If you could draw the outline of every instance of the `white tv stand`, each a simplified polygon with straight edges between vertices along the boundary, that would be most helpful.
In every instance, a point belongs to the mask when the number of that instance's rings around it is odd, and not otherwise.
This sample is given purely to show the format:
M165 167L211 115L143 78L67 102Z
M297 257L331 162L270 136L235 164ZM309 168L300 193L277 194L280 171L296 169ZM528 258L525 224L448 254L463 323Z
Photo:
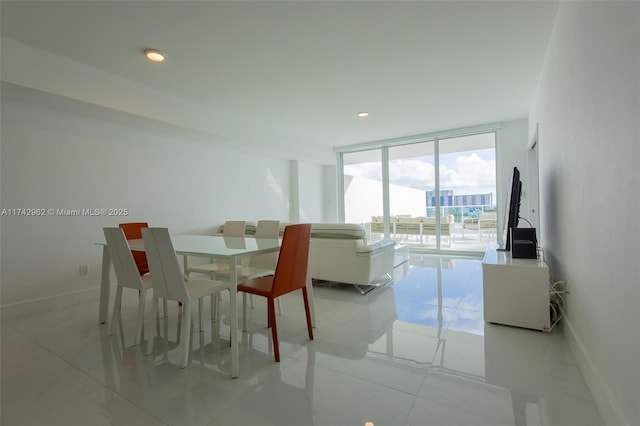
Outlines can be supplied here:
M482 265L483 277L484 320L488 322L508 325L544 331L550 331L549 269L543 259L512 259L510 251L499 251L493 247L486 250Z

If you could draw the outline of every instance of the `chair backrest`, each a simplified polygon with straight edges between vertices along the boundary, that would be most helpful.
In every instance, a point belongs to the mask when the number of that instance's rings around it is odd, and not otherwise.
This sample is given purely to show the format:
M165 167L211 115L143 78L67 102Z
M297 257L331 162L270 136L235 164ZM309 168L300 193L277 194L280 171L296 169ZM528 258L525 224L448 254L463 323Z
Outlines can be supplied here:
M280 222L275 220L260 220L257 224L255 236L257 238L279 238L279 226Z
M260 220L257 224L255 236L257 238L266 238L275 239L279 238L279 221L269 220ZM275 269L278 256L278 252L273 252L260 255L252 256L249 261L249 266L254 267L268 269Z
M134 222L132 223L120 223L119 226L124 232L124 234L127 240L138 239L142 239L142 234L141 232L142 228L148 227L148 222ZM147 258L145 252L139 251L133 251L133 258L139 272L139 275L143 275L149 272L149 268Z
M243 237L231 236L223 235L223 239L227 248L234 249L245 249L246 247L246 242L244 236Z
M245 231L246 221L226 221L224 225L223 232L223 236L238 237L245 237Z
M119 285L122 286L139 290L143 288L139 273L135 263L133 255L127 242L124 233L122 229L115 227L105 227L103 230L107 244L112 263Z
M151 273L153 278L152 283L154 293L154 297L162 297L170 300L185 301L190 300L190 298L184 282L184 277L179 265L173 245L167 228L157 228L149 227L142 230L144 242Z
M276 297L306 286L307 271L311 228L311 224L299 224L295 225L290 225L285 228L283 239L274 276L272 291L272 297Z

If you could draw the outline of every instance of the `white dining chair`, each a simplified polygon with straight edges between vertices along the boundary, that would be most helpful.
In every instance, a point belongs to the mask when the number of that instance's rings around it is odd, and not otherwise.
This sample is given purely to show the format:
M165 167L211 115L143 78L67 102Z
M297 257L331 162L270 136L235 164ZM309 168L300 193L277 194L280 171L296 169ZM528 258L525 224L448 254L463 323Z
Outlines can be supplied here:
M229 261L222 259L212 259L211 263L198 265L191 267L186 267L185 272L189 277L191 273L199 273L209 275L212 280L217 279L217 275L229 271ZM226 221L223 227L222 237L244 237L245 235L246 221ZM215 322L218 318L219 309L219 295L216 294L211 300L211 309Z
M225 260L215 259L211 263L187 267L185 272L188 276L192 273L197 273L208 274L211 279L215 279L217 273L227 271L229 270L229 263ZM244 237L245 233L246 221L226 221L223 227L223 237Z
M247 265L237 265L237 274L238 280L246 280L274 274L278 256L278 252L273 252L251 256ZM257 222L255 238L266 238L275 240L279 238L279 221L271 220L261 220ZM229 266L222 268L217 272L217 277L225 276L228 278L229 274Z
M207 296L212 296L224 290L230 290L229 283L207 279L202 279L185 281L185 276L182 272L167 228L145 228L142 232L150 270L153 280L153 289L151 319L157 315L159 298L182 302L184 317L182 323L182 336L181 343L182 349L181 368L185 368L188 364L190 349L192 315L193 309L192 304L194 300L198 300L199 320L200 333L203 331L203 304L202 299ZM149 338L147 342L146 355L152 354L153 349L153 339Z
M277 262L278 252L272 252L263 254L252 256L247 265L239 265L237 268L237 281L242 282L274 274ZM280 222L275 220L261 220L257 222L255 238L264 238L277 240L279 237L279 226ZM224 279L229 280L229 268L223 269L221 268L216 275L220 279ZM282 313L281 308L280 299L276 299L278 314ZM250 306L254 308L254 301L252 296L250 296Z
M137 267L131 251L122 229L118 227L105 227L103 230L112 264L117 278L117 287L113 312L110 330L110 335L114 335L117 330L117 326L120 322L122 297L124 288L130 288L138 291L139 300L136 327L134 339L134 345L139 344L143 336L144 314L147 290L152 288L151 276L148 274L141 276Z

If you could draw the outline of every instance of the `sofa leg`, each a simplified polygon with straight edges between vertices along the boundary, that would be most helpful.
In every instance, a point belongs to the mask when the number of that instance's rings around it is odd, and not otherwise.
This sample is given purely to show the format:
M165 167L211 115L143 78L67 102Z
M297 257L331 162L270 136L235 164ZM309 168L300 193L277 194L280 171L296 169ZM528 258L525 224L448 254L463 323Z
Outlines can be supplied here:
M354 287L363 295L365 295L376 289L383 287L393 281L392 276L388 273L386 273L373 281L369 284L365 286L354 284ZM363 287L368 287L365 289L361 288Z

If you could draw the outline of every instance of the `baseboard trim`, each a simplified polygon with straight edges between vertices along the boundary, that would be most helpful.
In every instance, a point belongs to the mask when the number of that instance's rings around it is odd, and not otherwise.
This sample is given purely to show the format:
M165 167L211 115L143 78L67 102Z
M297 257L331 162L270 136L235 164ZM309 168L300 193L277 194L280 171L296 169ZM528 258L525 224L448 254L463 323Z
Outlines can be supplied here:
M605 424L608 425L631 426L620 409L605 381L603 381L597 369L594 365L589 355L571 324L567 317L563 318L565 334L571 350L593 398Z
M95 287L57 295L34 299L12 304L0 306L0 321L7 321L25 317L53 310L59 308L71 306L80 303L99 300L100 291L100 287Z

